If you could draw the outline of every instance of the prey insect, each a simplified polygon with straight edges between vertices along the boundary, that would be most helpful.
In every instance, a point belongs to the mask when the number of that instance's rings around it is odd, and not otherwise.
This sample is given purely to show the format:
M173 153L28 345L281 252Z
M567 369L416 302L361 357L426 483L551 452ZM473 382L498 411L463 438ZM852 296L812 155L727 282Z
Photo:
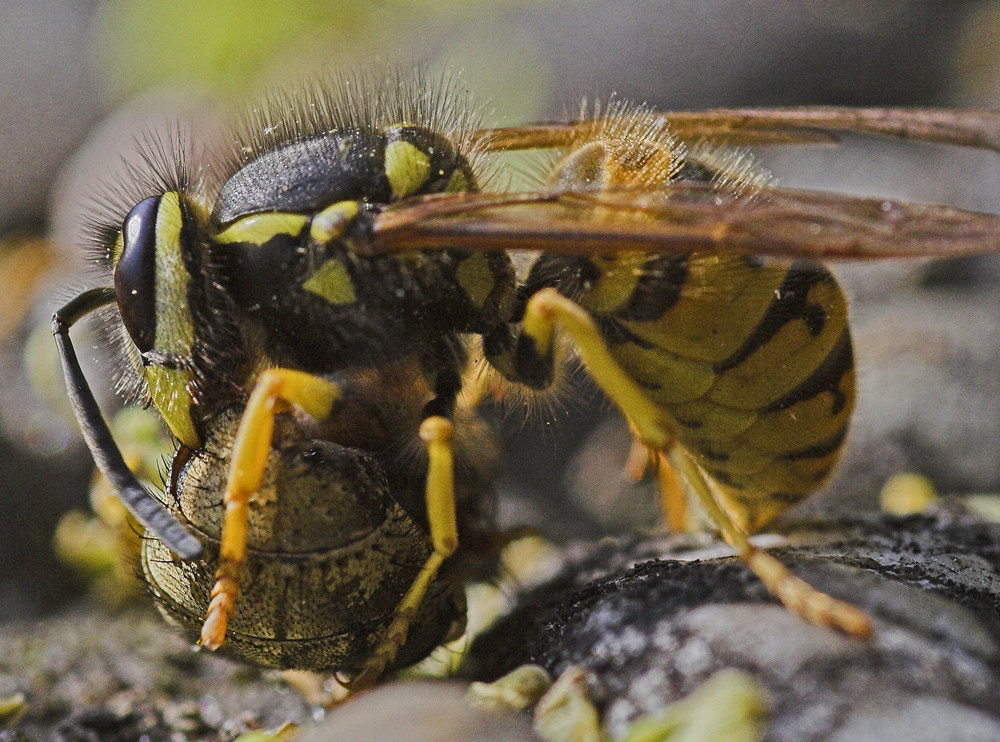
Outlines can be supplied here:
M810 494L827 475L842 448L854 400L854 366L845 298L821 259L967 255L1000 248L1000 217L945 207L771 187L740 155L723 154L715 145L830 141L843 129L999 150L1000 115L976 112L812 108L667 114L619 104L578 123L478 130L467 98L450 82L430 86L417 74L281 93L251 108L233 137L193 173L172 159L136 184L129 203L95 230L95 243L114 284L81 294L56 314L53 322L72 400L93 457L147 530L144 569L164 612L189 628L200 625L200 643L213 649L227 642L256 663L343 671L363 688L388 668L414 661L460 625L460 565L466 548L487 533L481 511L489 484L480 424L460 398L474 357L504 383L545 390L561 361L554 341L560 332L651 453L673 466L728 541L775 596L804 618L863 637L872 629L865 613L813 590L746 536ZM68 330L81 316L106 305L136 383L179 442L165 504L142 489L121 460L74 354ZM524 149L552 152L536 190L509 193L489 187L492 153ZM320 544L295 523L323 522L330 538ZM508 251L530 251L529 269L520 276Z

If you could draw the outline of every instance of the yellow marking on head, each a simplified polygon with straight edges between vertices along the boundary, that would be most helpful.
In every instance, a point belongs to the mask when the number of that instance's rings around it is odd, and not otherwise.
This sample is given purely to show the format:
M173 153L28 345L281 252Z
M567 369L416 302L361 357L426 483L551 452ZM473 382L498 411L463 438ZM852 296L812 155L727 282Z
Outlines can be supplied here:
M190 356L194 340L194 325L190 310L188 291L191 278L184 260L182 237L184 217L178 192L168 192L162 196L157 213L155 231L155 309L156 325L154 348L160 353L185 357ZM190 447L199 442L191 416L192 399L186 385L191 381L191 371L152 366L142 369L154 405L174 435Z
M287 235L295 238L300 234L308 219L305 215L281 212L271 212L250 215L239 219L221 232L215 238L216 242L225 244L234 243L246 243L258 245L262 245L277 235Z
M386 175L395 199L400 199L415 193L426 183L429 176L431 167L428 155L411 143L403 141L394 141L386 145L384 158Z
M111 262L113 266L117 266L122 254L124 247L124 237L123 232L119 231L111 250Z
M186 385L191 381L191 373L186 370L180 370L151 365L144 368L145 379L154 405L173 435L184 444L191 447L197 446L200 441L191 416L192 401Z
M348 225L357 215L359 211L359 204L355 201L342 201L333 204L313 216L310 228L310 237L316 242L322 244L334 241L342 236Z
M334 305L343 305L352 304L357 300L352 281L343 262L337 259L329 259L321 265L303 285L304 289L324 299Z

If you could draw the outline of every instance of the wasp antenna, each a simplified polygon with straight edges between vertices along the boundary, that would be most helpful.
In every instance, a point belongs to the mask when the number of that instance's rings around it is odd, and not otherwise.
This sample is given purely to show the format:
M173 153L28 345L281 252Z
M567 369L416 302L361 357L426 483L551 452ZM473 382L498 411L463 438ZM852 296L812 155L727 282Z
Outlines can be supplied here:
M69 329L80 319L91 312L116 300L114 288L98 288L81 293L55 313L52 320L52 329L59 351L70 399L85 440L100 471L112 484L123 504L141 524L184 560L196 559L201 553L203 547L196 537L185 527L152 495L141 485L125 463L86 380L69 336Z

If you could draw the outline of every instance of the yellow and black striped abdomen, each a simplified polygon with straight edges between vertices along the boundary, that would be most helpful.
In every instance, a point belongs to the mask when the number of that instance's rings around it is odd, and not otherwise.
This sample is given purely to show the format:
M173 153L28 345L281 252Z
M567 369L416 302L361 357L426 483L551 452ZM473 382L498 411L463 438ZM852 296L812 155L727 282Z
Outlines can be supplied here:
M745 514L748 527L755 528L814 491L836 463L854 403L855 376L845 297L831 274L819 264L804 262L778 264L735 255L704 253L678 257L627 255L593 261L599 278L589 283L575 298L594 314L618 363L669 416L678 439L720 486L723 493Z

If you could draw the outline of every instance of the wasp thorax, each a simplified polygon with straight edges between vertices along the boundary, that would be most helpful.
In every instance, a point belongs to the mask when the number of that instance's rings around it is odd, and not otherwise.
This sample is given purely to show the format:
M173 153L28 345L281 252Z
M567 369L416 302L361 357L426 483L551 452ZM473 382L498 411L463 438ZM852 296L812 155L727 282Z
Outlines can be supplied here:
M678 168L677 151L670 146L656 142L628 141L624 143L598 140L583 144L560 159L550 171L546 179L547 184L562 189L587 188L611 188L663 186L668 183Z
M422 193L458 192L477 189L477 183L469 164L445 136L422 127L401 125L387 129L384 157L384 170L395 200Z
M213 221L226 227L241 217L262 212L305 213L318 211L334 203L355 200L384 205L414 195L452 191L476 190L476 179L467 160L446 137L423 127L400 125L381 130L371 128L345 129L293 140L259 154L244 164L226 180L219 193L213 213Z
M393 497L378 463L359 450L309 438L292 418L278 417L262 487L250 500L247 556L243 565L240 598L226 634L227 646L244 660L266 667L350 671L361 667L381 638L403 596L432 552L427 534L409 518ZM160 541L146 539L142 554L143 571L160 611L194 638L199 634L215 575L222 512L221 499L229 466L230 452L241 410L233 407L213 420L203 448L175 462L171 488L177 515L199 532L207 547L204 561L183 562L174 558ZM404 666L419 660L439 644L464 617L463 593L453 583L440 579L433 584L394 664Z

